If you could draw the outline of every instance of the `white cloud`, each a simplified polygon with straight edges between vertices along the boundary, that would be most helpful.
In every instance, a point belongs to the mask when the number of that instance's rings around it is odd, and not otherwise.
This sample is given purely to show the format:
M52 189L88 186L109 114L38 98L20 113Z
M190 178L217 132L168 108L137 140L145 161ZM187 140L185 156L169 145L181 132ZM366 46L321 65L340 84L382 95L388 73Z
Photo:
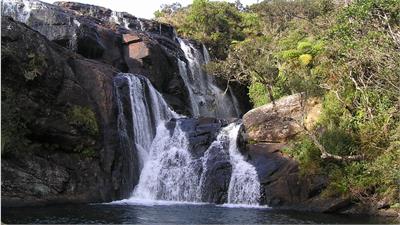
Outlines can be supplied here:
M160 8L161 4L170 4L176 2L182 3L180 4L184 6L191 4L192 0L142 0L138 1L132 0L68 0L71 1L78 2L95 5L106 7L111 9L115 11L122 11L127 12L135 16L149 19L154 17L153 13ZM256 3L258 0L241 0L242 4L246 5ZM55 0L41 0L52 4ZM234 0L227 0L230 2L234 2Z

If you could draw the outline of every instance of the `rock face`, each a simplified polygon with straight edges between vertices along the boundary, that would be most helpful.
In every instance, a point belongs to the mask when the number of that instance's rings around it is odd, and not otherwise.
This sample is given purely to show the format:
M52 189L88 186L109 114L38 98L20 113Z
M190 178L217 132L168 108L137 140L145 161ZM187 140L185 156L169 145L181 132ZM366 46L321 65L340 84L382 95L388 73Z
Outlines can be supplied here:
M113 89L111 81L116 69L108 65L83 58L64 49L56 44L46 40L43 36L20 23L15 22L10 18L2 17L2 107L4 113L2 117L2 202L6 205L20 205L59 202L74 202L107 201L121 196L121 177L116 177L113 181L111 174L116 173L121 162L119 158L115 116L113 108Z
M306 103L304 108L304 112L303 114L302 98L300 94L296 94L290 96L284 97L276 101L275 107L272 103L251 110L243 116L243 122L247 132L249 140L257 142L271 142L273 143L284 142L299 133L302 129L300 125L304 113L305 120L307 126L312 126L314 120L320 113L321 105L315 100L311 100Z
M248 155L249 161L256 168L261 184L261 203L274 207L283 207L294 208L303 202L311 202L311 199L319 194L327 185L327 179L323 177L310 177L306 179L300 176L297 162L283 155L279 150L285 145L282 143L259 143L248 145L246 154ZM310 205L305 208L302 209L310 209Z
M13 18L28 25L28 26L44 35L50 40L71 50L87 58L103 62L112 66L122 72L145 75L163 96L176 112L187 115L191 114L190 101L188 97L188 89L185 85L179 73L178 58L188 64L183 52L176 40L175 30L172 26L149 20L137 18L127 13L114 12L108 9L101 7L72 2L57 2L53 5L34 0L4 0L2 4L2 14ZM249 99L245 96L239 95L242 111L248 110ZM235 91L242 94L246 89L238 87Z
M117 121L117 109L113 86L113 78L119 73L118 69L105 63L85 58L66 49L48 40L44 36L9 17L2 17L2 106L3 110L2 121L2 202L4 206L16 206L75 202L104 202L128 197L138 181L138 176L128 176L137 166L121 145L118 134ZM190 149L195 157L201 157L214 140L218 131L228 122L211 118L200 118L198 119L185 119L185 127L189 133ZM227 153L224 158L210 157L209 163L210 173L214 173L211 180L206 182L211 190L201 198L217 203L225 202L231 167ZM127 36L126 42L138 40L136 36ZM169 126L173 127L175 122L171 121Z
M187 90L179 74L177 58L184 58L183 54L175 40L175 35L173 27L148 20L139 19L126 13L117 13L105 8L77 3L67 2L58 2L54 5L49 4L34 0L26 1L2 1L2 13L28 25L28 26L46 36L46 38L87 58L103 62L112 66L122 72L128 72L147 76L160 92L166 96L168 103L179 113L188 114L190 105L188 101Z

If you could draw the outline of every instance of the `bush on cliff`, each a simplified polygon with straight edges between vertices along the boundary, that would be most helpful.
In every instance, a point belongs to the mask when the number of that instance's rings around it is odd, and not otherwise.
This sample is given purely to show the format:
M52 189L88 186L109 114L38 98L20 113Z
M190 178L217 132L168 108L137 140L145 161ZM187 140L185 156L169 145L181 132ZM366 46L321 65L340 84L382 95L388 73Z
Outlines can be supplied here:
M99 130L96 118L94 113L90 108L78 106L73 106L68 112L68 117L70 124L76 127L81 130L81 131L90 135L95 136L98 134Z

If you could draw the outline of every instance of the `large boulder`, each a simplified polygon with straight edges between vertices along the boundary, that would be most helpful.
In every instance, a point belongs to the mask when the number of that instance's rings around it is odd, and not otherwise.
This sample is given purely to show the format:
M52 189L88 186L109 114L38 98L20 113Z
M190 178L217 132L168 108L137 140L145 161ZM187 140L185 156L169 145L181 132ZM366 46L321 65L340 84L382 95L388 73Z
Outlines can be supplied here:
M321 105L317 99L310 99L305 101L301 94L296 94L284 97L276 101L275 105L271 103L262 106L248 111L243 117L243 122L247 132L249 140L255 142L270 142L274 143L281 142L285 142L303 130L301 124L304 118L305 125L309 127L313 125L319 116L321 109Z

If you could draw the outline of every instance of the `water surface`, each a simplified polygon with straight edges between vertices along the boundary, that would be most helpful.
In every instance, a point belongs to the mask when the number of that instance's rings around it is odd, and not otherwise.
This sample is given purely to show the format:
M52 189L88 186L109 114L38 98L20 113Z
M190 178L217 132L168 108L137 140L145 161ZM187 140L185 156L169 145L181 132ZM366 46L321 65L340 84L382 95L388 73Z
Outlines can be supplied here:
M82 223L86 224L103 223L109 223L149 224L153 224L157 223L162 224L269 224L318 223L353 223L387 223L394 222L387 218L382 218L363 216L353 216L311 213L275 210L270 208L241 208L226 206L219 206L207 204L174 204L170 205L166 204L146 204L134 205L121 203L119 204L93 204L71 205L63 205L40 207L2 208L2 222L7 224L14 223L67 224Z

